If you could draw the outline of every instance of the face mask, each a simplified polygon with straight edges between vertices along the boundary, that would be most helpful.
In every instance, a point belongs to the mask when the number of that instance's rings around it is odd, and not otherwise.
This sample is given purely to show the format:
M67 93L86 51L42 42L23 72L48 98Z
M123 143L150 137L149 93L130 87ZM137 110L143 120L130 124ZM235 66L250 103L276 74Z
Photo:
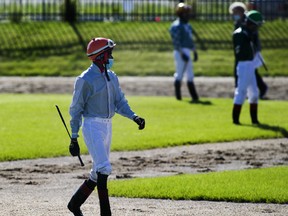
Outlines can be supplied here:
M114 59L110 58L108 60L108 64L106 64L106 68L109 69L111 69L113 65L114 61Z
M241 19L240 15L233 15L233 20L235 21L239 21Z

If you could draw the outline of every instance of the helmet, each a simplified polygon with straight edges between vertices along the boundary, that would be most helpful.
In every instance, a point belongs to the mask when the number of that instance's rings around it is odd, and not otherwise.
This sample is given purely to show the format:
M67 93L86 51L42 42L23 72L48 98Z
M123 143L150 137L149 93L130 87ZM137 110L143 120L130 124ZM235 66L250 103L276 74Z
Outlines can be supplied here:
M246 15L247 19L248 20L252 22L258 26L262 25L264 21L263 20L261 13L255 10L253 10L249 11Z
M189 6L183 3L179 3L176 8L176 12L177 16L180 16L184 14L189 14L191 11L192 10L191 6Z
M233 14L233 9L238 8L242 8L244 12L247 11L247 8L245 4L241 2L233 2L229 7L229 13L232 14Z
M105 52L114 48L117 45L110 39L104 38L98 37L100 38L94 38L88 43L87 48L87 57L93 61L96 57Z

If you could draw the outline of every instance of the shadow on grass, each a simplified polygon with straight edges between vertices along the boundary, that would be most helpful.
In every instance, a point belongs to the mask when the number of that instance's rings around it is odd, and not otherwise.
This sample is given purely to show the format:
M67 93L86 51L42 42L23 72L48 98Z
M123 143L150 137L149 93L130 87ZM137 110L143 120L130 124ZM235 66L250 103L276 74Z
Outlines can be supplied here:
M242 124L239 126L244 126L255 127L265 130L269 130L274 132L277 133L275 134L280 133L283 137L288 138L288 132L285 128L278 126L271 125L265 124L252 125L246 124Z
M212 105L214 104L210 101L206 100L199 100L195 101L191 100L193 101L189 101L189 103L195 105L193 104L198 105Z
M256 126L261 129L266 130L274 131L276 133L280 133L286 138L288 138L288 131L284 128L279 126L275 126L266 124L260 124Z
M55 23L55 25L48 25L43 22L35 22L34 25L28 22L23 22L25 23L21 24L10 26L6 33L11 31L18 35L18 37L25 38L24 41L15 39L11 44L11 38L5 35L4 36L5 32L0 31L0 38L5 40L2 42L5 44L9 44L9 46L0 47L0 56L7 57L19 58L20 59L34 57L42 57L60 55L65 55L77 52L82 53L81 48L86 52L86 43L84 48L84 42L78 30L74 24L68 23L69 27L65 26L64 32L59 30L61 24L63 28L63 23ZM67 34L72 34L73 32L77 37L77 39L73 39L67 40ZM70 33L66 32L70 30ZM73 38L73 35L69 36ZM57 27L56 30L53 28ZM44 32L49 32L45 34ZM38 35L37 37L34 35Z

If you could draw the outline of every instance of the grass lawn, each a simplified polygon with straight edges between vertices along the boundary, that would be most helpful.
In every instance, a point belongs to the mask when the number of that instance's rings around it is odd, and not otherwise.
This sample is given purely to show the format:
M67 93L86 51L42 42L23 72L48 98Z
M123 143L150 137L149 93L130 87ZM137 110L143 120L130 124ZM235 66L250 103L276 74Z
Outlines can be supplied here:
M39 57L35 57L20 59L6 58L0 57L0 75L5 76L74 76L79 74L87 68L91 63L83 53L74 53L76 54L71 54L55 56ZM173 76L175 71L174 62L172 51L122 50L117 50L116 46L114 53L114 57L115 61L113 69L118 75L143 76L151 75L156 76ZM194 71L196 76L233 76L233 72L234 58L232 50L209 50L205 51L199 50L198 53L199 57L199 61L194 64ZM269 70L267 73L262 66L259 71L262 76L288 76L288 61L285 60L286 56L286 49L271 49L269 50L263 50L263 55Z
M110 195L119 197L140 198L186 200L198 200L221 201L264 203L275 203L288 204L288 191L287 187L288 179L288 166L281 166L279 167L268 168L234 171L229 171L213 173L189 175L181 175L165 177L149 178L139 178L127 180L118 180L110 181L108 185Z
M90 63L83 50L77 36L70 25L64 22L50 22L24 22L20 24L10 23L0 23L0 41L2 41L0 48L0 75L11 76L73 76L78 74L87 68ZM112 38L117 44L114 53L115 62L113 69L119 75L129 75L138 76L153 75L158 76L162 75L171 77L174 72L174 62L172 52L172 45L168 30L171 22L78 22L76 26L86 47L86 45L91 38L99 36ZM194 66L196 76L232 76L233 72L234 58L232 48L232 35L233 26L232 22L210 22L192 21L191 23L198 36L194 38L199 54L199 60ZM266 22L260 30L260 35L263 48L263 55L270 72L268 74L263 68L259 69L261 74L267 76L288 76L288 61L286 61L287 38L288 32L288 21L275 20Z
M167 50L172 50L171 39L168 31L172 22L162 21L164 22L107 22L77 22L74 27L65 22L49 21L43 22L22 22L18 24L6 22L1 22L0 25L1 30L0 35L0 40L5 42L1 44L0 51L5 51L22 52L26 49L31 49L32 53L46 54L53 53L72 53L81 45L79 37L82 39L85 45L94 37L107 37L112 39L124 49L130 49ZM193 28L194 38L198 48L209 49L227 49L232 47L232 41L233 24L232 20L224 22L222 21L200 21L192 20L191 24ZM263 48L287 48L288 19L268 21L259 29ZM10 55L17 56L16 53L9 53ZM74 32L76 27L78 33ZM37 50L42 52L32 52Z
M287 119L284 115L287 111L288 101L261 101L259 107L259 119L264 124L258 127L250 125L250 120L247 103L244 105L241 117L242 126L235 126L231 122L232 99L209 99L213 105L190 104L187 97L184 101L180 102L171 97L128 97L131 106L135 112L146 119L146 130L139 131L136 124L132 121L116 114L113 123L112 151L131 150L138 150L181 145L188 144L196 144L208 142L219 142L237 140L245 140L250 139L287 137L288 124ZM1 150L0 161L30 158L51 157L69 155L68 149L69 139L56 110L55 104L59 105L67 124L69 124L68 108L71 101L71 95L42 95L32 94L28 95L12 94L0 94L0 117L1 121L0 128L0 146ZM82 153L88 153L81 134L79 140Z

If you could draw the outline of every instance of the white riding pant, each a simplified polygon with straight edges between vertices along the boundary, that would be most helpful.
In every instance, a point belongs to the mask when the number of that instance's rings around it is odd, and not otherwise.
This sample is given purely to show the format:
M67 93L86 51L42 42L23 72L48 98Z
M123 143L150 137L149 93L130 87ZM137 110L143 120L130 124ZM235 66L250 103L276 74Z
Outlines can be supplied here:
M174 56L175 66L176 71L174 75L175 80L179 81L183 81L182 80L185 72L188 79L186 80L192 82L194 78L193 68L192 61L190 57L191 50L187 48L182 48L182 52L184 52L188 57L189 55L189 60L190 61L186 62L182 59L181 54L179 51L175 50L173 52Z
M236 70L238 78L237 88L235 89L234 98L234 104L237 104L241 105L245 102L246 96L248 96L248 100L250 104L253 103L258 103L258 93L259 95L257 84L255 73L255 66L253 62L254 61L239 61L237 65Z
M84 118L84 121L82 130L84 138L85 143L92 158L92 168L90 172L90 179L97 182L97 172L106 175L111 175L112 169L109 159L110 149L111 144L112 126L112 119L99 118L93 117L95 118L91 118L87 117L89 118Z

